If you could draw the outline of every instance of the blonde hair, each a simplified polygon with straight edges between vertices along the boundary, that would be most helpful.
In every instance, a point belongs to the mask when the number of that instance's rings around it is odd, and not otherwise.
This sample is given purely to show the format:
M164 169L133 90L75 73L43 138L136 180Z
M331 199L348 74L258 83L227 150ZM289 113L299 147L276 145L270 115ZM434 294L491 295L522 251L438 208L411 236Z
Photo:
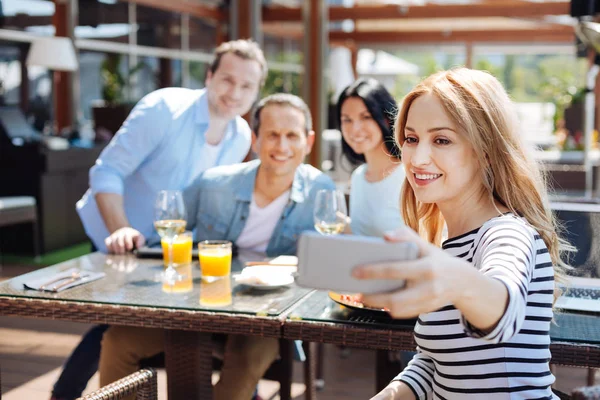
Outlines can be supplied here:
M489 73L465 68L458 68L434 74L417 85L403 100L395 125L395 137L400 148L404 142L404 133L409 110L414 100L425 94L433 94L440 100L446 113L453 121L460 132L465 134L475 151L480 168L481 178L486 192L493 204L501 203L516 215L522 216L539 234L548 248L558 280L569 266L560 258L561 253L572 249L557 233L560 229L550 209L546 188L546 180L539 167L522 142L519 133L514 106L500 82ZM442 214L436 204L426 204L418 201L411 186L406 181L402 191L401 209L406 224L430 242L440 245L444 222Z

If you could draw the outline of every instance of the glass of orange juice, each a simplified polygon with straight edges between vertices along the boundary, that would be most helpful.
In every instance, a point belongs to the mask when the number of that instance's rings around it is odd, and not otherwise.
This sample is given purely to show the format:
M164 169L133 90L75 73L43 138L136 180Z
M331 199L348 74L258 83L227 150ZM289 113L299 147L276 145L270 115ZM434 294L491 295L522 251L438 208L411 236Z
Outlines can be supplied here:
M199 301L200 305L212 307L223 307L232 304L232 294L231 281L230 277L224 277L226 278L218 279L213 281L201 280L200 295L200 299Z
M168 282L163 282L162 291L166 293L187 293L193 291L192 270L192 264L190 263L180 265L176 268L177 274L178 272L177 278L172 281Z
M230 276L231 270L232 244L230 241L218 240L207 240L198 243L199 261L203 280L214 280Z
M172 242L172 263L175 268L182 265L190 264L192 261L193 235L189 230L173 237ZM165 269L169 264L169 238L161 238L161 244L163 252L163 258Z

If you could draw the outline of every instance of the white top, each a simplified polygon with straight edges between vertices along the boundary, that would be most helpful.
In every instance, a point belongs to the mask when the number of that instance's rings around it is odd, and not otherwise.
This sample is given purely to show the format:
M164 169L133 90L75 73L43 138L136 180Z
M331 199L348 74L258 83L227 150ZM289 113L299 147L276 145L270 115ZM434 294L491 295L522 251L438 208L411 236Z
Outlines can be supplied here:
M414 334L418 352L402 373L396 379L403 381L411 388L417 399L484 399L488 400L557 399L550 389L555 380L549 368L549 361L551 357L549 329L553 314L552 307L554 283L553 265L547 247L537 232L522 218L508 214L488 220L482 227L444 242L442 248L452 255L472 263L482 274L502 282L508 290L508 303L504 314L491 332L483 332L473 327L453 305L449 304L436 311L420 315L414 330Z
M217 161L222 147L225 141L224 138L217 144L215 145L210 144L205 141L203 145L199 159L199 171L203 171L207 169L211 168L217 165Z
M351 229L353 234L360 235L382 237L386 231L395 230L404 224L401 214L400 205L401 188L405 178L404 166L400 165L389 175L379 182L368 182L365 178L367 164L363 164L354 171L351 178L350 205Z
M262 208L258 207L253 194L247 220L245 225L241 233L236 242L239 249L246 249L262 253L266 252L267 247L276 226L280 219L284 209L290 197L290 191L288 190L281 195L266 206Z

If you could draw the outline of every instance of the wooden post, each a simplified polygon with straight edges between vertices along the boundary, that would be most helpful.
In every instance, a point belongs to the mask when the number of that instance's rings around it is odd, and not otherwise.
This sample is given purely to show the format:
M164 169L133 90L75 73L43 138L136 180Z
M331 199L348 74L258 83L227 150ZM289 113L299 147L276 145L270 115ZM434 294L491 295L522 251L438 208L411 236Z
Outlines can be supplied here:
M470 69L473 68L473 43L468 41L465 45L465 66Z
M173 83L173 78L172 63L170 58L159 58L159 84L160 88L172 87ZM174 22L170 17L162 26L163 30L161 43L162 47L169 48L173 48L173 43L172 30L174 26L173 23Z
M303 4L304 40L304 74L303 78L304 98L311 110L313 121L313 126L316 136L312 151L310 155L310 164L320 169L321 155L321 137L327 121L326 100L326 81L325 77L326 59L326 50L328 46L328 9L325 0L306 0Z
M29 108L29 87L28 68L26 62L27 55L29 47L28 43L19 46L19 59L21 67L21 84L19 89L20 91L20 96L19 106L23 113L26 113Z
M230 0L229 9L229 33L228 31L229 40L242 39L246 39L250 38L257 42L262 47L262 10L261 1L257 0Z
M355 80L358 79L357 62L358 64L358 47L355 42L350 42L349 46L348 47L351 53L351 60L353 75Z
M61 129L73 126L73 118L71 89L70 74L69 72L54 71L53 82L53 91L55 134L60 135ZM55 4L55 12L52 19L53 24L55 28L55 36L60 37L71 37L69 30L69 4L63 0L54 0Z
M263 38L261 29L262 27L262 2L258 0L230 0L228 9L229 11L229 23L228 40L245 39L254 39L262 49ZM251 148L243 161L249 161L254 157ZM251 111L242 116L250 124L251 117ZM225 40L219 34L217 30L217 40Z
M251 22L249 17L251 12L251 4L252 0L248 1L236 1L238 9L237 16L237 29L238 33L237 38L242 39L251 38L252 36Z
M217 47L221 44L229 40L228 35L226 31L223 26L218 22L217 21L216 32L216 45Z

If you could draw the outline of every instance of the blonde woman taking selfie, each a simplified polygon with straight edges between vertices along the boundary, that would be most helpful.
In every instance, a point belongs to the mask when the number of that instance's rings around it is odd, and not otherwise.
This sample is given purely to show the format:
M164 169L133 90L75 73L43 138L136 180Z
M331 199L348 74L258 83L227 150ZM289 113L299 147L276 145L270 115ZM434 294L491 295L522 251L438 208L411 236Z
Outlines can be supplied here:
M555 379L550 370L549 332L556 277L564 266L558 254L566 246L557 235L541 173L522 143L513 106L501 84L489 73L461 68L435 74L422 82L405 98L396 121L396 139L401 149L408 183L403 186L401 205L404 220L408 227L387 235L387 241L414 241L420 247L420 258L415 261L362 266L354 270L356 277L364 279L406 280L406 288L392 293L364 296L364 302L375 307L387 307L395 318L419 317L414 333L419 350L407 367L375 399L558 399L551 389ZM447 226L449 239L440 244L444 221Z

